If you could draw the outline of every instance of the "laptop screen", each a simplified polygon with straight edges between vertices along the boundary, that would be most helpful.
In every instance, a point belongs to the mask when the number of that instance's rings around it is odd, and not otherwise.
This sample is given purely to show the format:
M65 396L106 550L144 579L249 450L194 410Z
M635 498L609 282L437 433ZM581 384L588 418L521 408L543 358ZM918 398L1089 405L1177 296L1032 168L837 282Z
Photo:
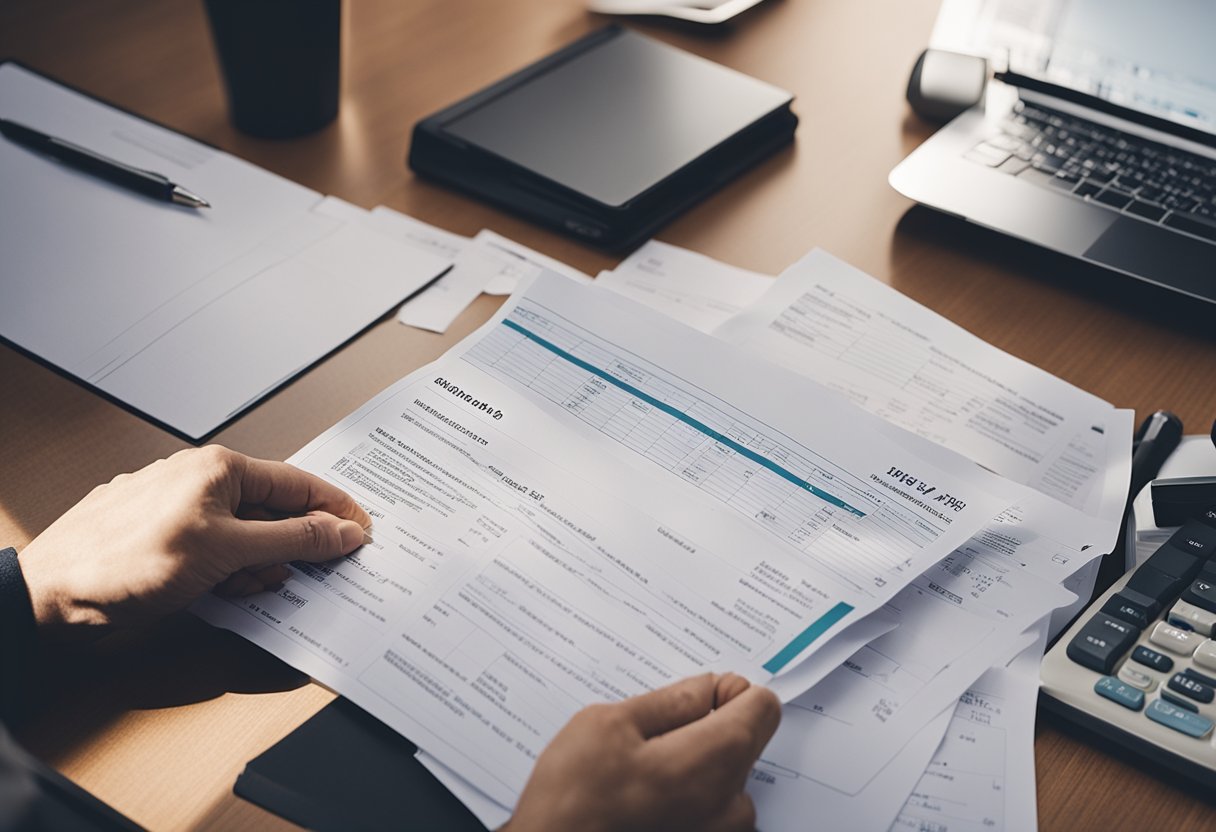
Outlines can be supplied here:
M998 68L1108 101L1113 104L1216 136L1216 2L1209 0L975 0L945 0L931 41L934 47L988 55Z

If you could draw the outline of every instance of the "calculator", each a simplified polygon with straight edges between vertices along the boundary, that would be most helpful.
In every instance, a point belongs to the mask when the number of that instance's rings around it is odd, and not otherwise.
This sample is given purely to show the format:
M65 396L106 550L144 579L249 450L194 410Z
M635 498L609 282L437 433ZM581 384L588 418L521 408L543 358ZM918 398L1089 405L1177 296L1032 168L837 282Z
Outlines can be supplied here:
M1210 787L1216 787L1216 550L1216 506L1187 522L1133 571L1125 575L1083 613L1045 656L1041 668L1042 705L1163 766Z

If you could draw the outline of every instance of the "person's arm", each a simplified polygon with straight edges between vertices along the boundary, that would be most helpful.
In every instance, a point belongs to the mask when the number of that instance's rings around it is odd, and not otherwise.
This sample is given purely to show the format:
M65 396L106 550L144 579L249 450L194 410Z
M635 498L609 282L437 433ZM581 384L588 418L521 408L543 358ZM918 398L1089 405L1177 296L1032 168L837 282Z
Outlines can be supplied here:
M0 660L0 722L12 725L21 711L22 683L27 676L37 639L34 612L14 548L0 549Z
M282 463L261 461L215 447L182 452L96 489L27 546L16 559L29 591L27 599L41 642L73 639L183 609L208 590L249 595L287 578L283 564L295 560L322 561L353 551L362 543L371 519L348 495L325 481ZM659 830L691 828L723 832L752 829L755 811L743 789L752 766L780 720L780 706L772 693L730 673L720 678L705 674L623 702L592 706L577 714L541 755L507 828L512 832L548 832L552 830Z
M324 480L283 463L254 459L217 446L183 451L95 489L37 537L18 555L38 629L43 640L71 639L153 619L184 608L211 589L229 595L248 595L285 580L289 573L284 564L295 560L325 561L351 552L362 544L371 518L349 495Z
M95 489L17 554L12 548L0 552L0 720L11 726L19 717L21 695L35 654L62 640L77 640L184 608L208 590L249 595L286 578L284 563L295 560L324 561L350 552L362 544L371 519L348 495L325 481L283 463L252 459L220 447L185 451ZM0 725L0 832L67 829L132 830L140 828L19 748Z

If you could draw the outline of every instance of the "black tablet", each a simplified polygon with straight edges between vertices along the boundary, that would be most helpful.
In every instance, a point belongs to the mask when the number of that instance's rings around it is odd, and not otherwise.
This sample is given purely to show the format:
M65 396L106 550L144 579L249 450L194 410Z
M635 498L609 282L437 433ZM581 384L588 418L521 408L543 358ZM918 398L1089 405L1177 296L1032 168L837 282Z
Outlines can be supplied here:
M595 32L511 76L416 124L408 162L417 173L455 186L518 213L607 248L621 248L639 242L681 210L791 139L796 125L789 93L740 73L615 25Z

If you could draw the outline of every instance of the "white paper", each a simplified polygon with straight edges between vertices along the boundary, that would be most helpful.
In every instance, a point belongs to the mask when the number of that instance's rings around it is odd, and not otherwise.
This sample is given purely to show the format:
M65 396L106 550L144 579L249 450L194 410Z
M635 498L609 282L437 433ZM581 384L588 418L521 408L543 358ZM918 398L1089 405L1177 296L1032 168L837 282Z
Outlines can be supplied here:
M0 335L192 439L203 437L303 368L332 351L438 273L441 263L372 241L319 208L321 195L241 160L47 81L11 63L0 67L0 113L10 119L132 165L160 173L211 202L212 208L190 209L140 196L6 140L0 140L0 245L5 257L5 279L0 282Z
M1041 637L1007 666L991 669L959 699L944 740L891 828L893 832L931 829L943 832L1033 832L1037 827L1037 807L1034 750L1034 728L1039 685L1039 667L1046 639Z
M502 267L486 286L484 291L491 295L508 295L515 291L522 283L544 272L552 272L581 283L591 283L591 277L563 263L489 230L485 228L474 239L489 252L499 257Z
M440 762L420 749L416 754L417 760L443 785L467 807L488 830L497 830L511 818L511 810L494 801Z
M850 830L883 830L898 813L910 789L924 771L950 722L951 710L947 708L923 726L911 742L858 794L850 796L773 762L763 754L753 771L746 788L756 807L758 832L805 832L808 828ZM846 756L853 746L821 749L823 755L837 758Z
M590 702L623 698L698 672L732 670L764 684L893 596L903 585L963 542L1006 501L1009 483L928 442L905 448L906 433L856 409L812 383L621 298L553 276L541 277L441 360L401 381L302 450L292 461L351 490L376 516L376 545L325 567L299 567L282 594L234 603L205 601L200 612L258 642L375 714L499 804L513 805L538 753L574 712Z
M773 283L772 277L725 264L701 254L651 239L614 270L603 272L596 278L595 285L624 295L704 332L710 332L757 300Z
M354 224L344 224L304 249L264 269L245 273L237 286L195 310L129 358L108 367L91 380L103 390L171 424L190 436L201 436L341 344L447 267L445 261Z
M840 392L862 408L963 454L981 465L1112 524L1110 546L1123 513L1130 467L1130 434L1117 427L1122 420L1108 403L1002 351L878 281L818 249L788 268L759 302L715 332L719 337L782 363Z
M817 652L771 682L769 687L774 690L800 692L839 664L858 647L894 629L897 624L897 618L882 608L848 627ZM496 829L510 818L510 810L488 797L451 770L420 749L416 755L418 760L446 787L489 829ZM917 771L924 767L922 762Z
M868 830L872 829L956 831L973 827L952 825L952 812L958 806L973 814L996 805L1004 813L995 824L976 828L1034 830L1035 806L1033 755L1034 711L1037 695L1038 665L1044 647L1042 625L1022 635L1016 656L1007 668L988 670L960 699L926 722L924 726L861 791L850 796L773 762L766 748L747 788L757 807L757 828L763 832L799 832L807 828L807 818L814 818L815 828ZM944 804L936 815L917 816L912 808L920 798L931 809L930 786L935 777L949 784L952 776L966 781L966 786L948 797L955 805ZM846 759L856 748L855 742L844 746L821 746L819 753L831 759ZM985 719L995 730L984 731Z
M374 228L408 240L450 261L455 259L471 242L470 238L447 231L381 205L371 209L370 226Z
M970 557L965 550L951 555L899 593L886 607L898 613L902 626L864 646L813 688L789 702L782 725L765 752L766 760L849 794L859 792L929 720L953 702L998 658L1016 655L1025 630L1074 598L1067 590L992 557L991 553ZM821 748L853 747L850 755L823 756Z
M1216 476L1216 450L1210 437L1205 435L1189 435L1183 437L1177 449L1166 459L1156 479L1202 476ZM1171 537L1178 527L1157 527L1152 506L1151 486L1146 485L1133 501L1136 548L1135 555L1137 564L1143 563L1160 545Z

